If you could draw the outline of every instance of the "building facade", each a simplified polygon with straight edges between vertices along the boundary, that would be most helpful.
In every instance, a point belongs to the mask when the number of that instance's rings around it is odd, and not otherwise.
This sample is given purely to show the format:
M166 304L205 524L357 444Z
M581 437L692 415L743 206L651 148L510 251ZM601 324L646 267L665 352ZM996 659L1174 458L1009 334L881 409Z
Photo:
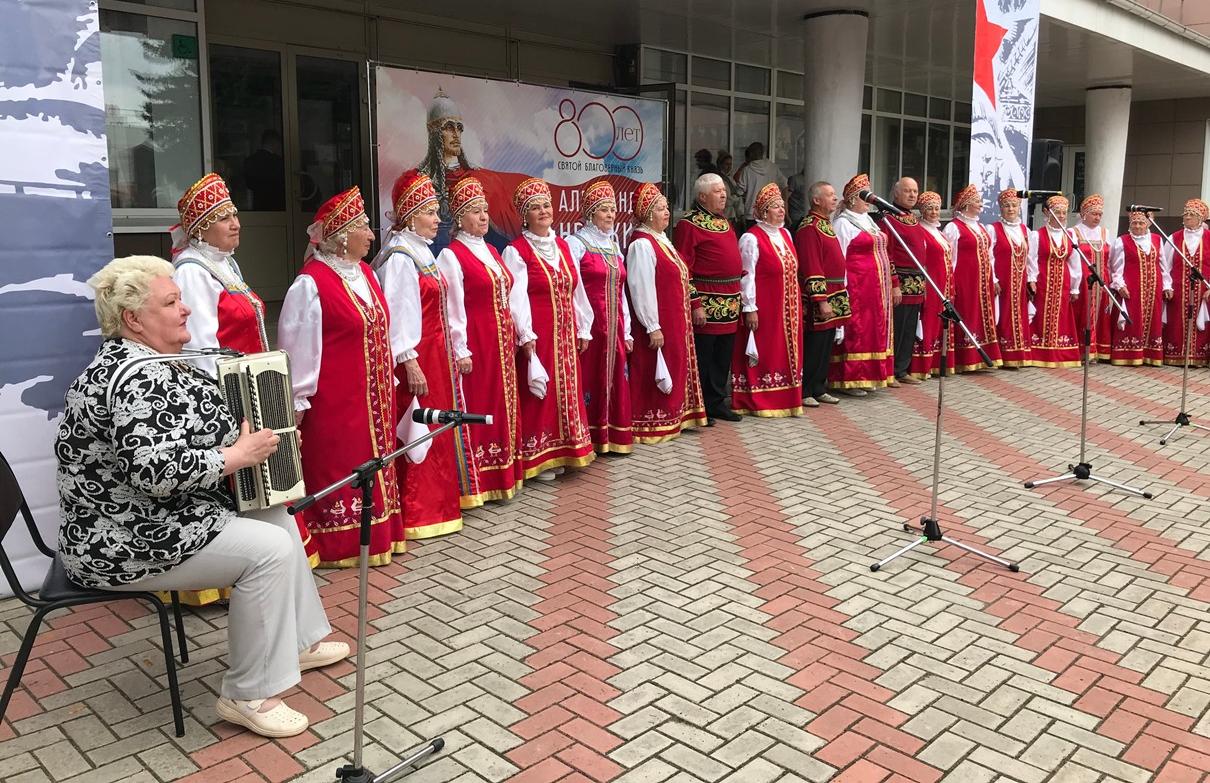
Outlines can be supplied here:
M251 284L269 299L280 299L302 260L306 226L324 197L356 183L373 193L369 61L439 72L665 97L669 102L666 178L675 205L685 207L699 150L730 153L737 168L749 143L760 141L784 174L842 182L858 170L869 171L879 192L905 174L948 197L968 180L975 0L875 1L773 0L620 0L590 6L552 2L445 2L441 9L413 0L99 0L116 251L166 254L177 196L204 171L217 170L230 182L244 228L240 259ZM1076 195L1101 191L1110 210L1137 200L1172 209L1193 195L1210 196L1210 4L1201 0L1042 0L1035 137L1061 141L1063 189Z

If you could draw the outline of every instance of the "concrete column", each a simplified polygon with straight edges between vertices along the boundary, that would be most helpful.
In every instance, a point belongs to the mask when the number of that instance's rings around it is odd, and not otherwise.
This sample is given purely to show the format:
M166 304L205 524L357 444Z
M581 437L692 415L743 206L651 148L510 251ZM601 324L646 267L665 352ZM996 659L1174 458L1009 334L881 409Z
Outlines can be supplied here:
M1090 87L1086 92L1085 142L1086 146L1086 193L1101 193L1105 201L1103 225L1112 233L1117 227L1123 206L1121 202L1132 90L1130 86ZM1072 210L1076 211L1079 205L1073 203Z
M862 105L869 19L868 12L857 10L835 10L807 14L804 18L804 90L806 146L805 172L808 183L823 179L830 182L839 190L857 171L859 160Z

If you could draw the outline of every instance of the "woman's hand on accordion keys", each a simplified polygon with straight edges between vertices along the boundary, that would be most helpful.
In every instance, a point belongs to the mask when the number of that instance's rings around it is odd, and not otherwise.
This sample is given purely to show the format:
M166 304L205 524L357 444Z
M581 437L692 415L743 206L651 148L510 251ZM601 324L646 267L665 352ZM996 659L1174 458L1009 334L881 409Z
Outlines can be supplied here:
M280 438L273 430L266 428L253 433L246 418L241 424L239 439L231 446L221 450L225 461L223 475L229 475L241 469L257 465L264 461L277 450Z

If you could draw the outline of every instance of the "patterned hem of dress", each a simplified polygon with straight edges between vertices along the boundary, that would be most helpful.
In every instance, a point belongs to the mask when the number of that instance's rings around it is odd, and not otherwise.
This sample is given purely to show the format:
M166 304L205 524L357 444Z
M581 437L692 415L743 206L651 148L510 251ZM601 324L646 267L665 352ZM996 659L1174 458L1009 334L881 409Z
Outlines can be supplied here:
M848 389L875 389L887 387L893 377L892 376L885 380L866 380L844 381L836 382L828 381L828 388L847 390Z
M479 507L490 501L504 501L511 500L521 488L523 484L523 480L518 480L512 488L508 489L490 490L473 495L463 496L460 499L460 507L465 510Z
M404 553L406 549L406 542L393 542L391 551L368 556L368 565L374 567L382 566L390 564L394 555ZM360 555L336 561L319 561L318 568L350 568L360 565Z
M417 540L431 538L461 531L463 527L463 520L460 515L457 519L413 527L405 527L404 534L406 540Z
M1055 362L1050 362L1033 359L1030 366L1034 367L1051 368L1056 368L1079 367L1083 363L1079 360L1071 360Z
M594 461L596 455L593 450L583 456L568 456L552 458L544 461L533 467L525 469L524 474L525 481L531 479L546 471L559 468L582 468Z
M1165 358L1163 361L1163 366L1183 367L1185 363L1183 358L1177 359L1169 359ZM1207 366L1207 362L1190 356L1189 364L1190 368L1199 368Z
M982 361L976 363L961 365L955 365L952 369L958 373L964 373L997 368L1003 366L1003 361L1000 359L993 359L993 367L989 367Z
M1001 363L1000 366L1005 367L1010 367L1025 368L1034 366L1034 363L1032 359L1024 359L1020 360L1012 359L1011 360L1005 359L1001 359Z
M629 454L633 452L633 444L618 444L609 442L599 443L594 444L594 449L597 454Z
M1162 360L1149 359L1145 358L1133 359L1114 359L1110 358L1110 364L1114 366L1163 366Z
M804 413L804 409L801 405L793 408L785 409L759 410L749 410L741 408L733 408L732 411L738 414L752 416L762 418L785 418L802 416Z

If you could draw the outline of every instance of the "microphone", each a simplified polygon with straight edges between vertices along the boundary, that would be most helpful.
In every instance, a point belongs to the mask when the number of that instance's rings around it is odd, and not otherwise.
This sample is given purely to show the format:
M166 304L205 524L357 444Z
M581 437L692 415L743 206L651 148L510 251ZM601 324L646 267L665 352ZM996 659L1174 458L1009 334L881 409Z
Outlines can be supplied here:
M908 211L874 194L869 189L859 191L858 196L864 201L874 205L884 211L892 214L901 216L910 214Z
M1046 197L1058 195L1063 195L1063 192L1058 190L1017 190L1016 194L1019 199L1027 199L1033 197Z
M417 423L430 424L444 424L452 422L460 424L490 424L494 421L490 414L481 414L469 413L457 410L448 410L424 408L419 408L412 412L412 420Z
M1156 212L1163 211L1162 207L1140 204L1132 204L1128 206L1127 212Z

